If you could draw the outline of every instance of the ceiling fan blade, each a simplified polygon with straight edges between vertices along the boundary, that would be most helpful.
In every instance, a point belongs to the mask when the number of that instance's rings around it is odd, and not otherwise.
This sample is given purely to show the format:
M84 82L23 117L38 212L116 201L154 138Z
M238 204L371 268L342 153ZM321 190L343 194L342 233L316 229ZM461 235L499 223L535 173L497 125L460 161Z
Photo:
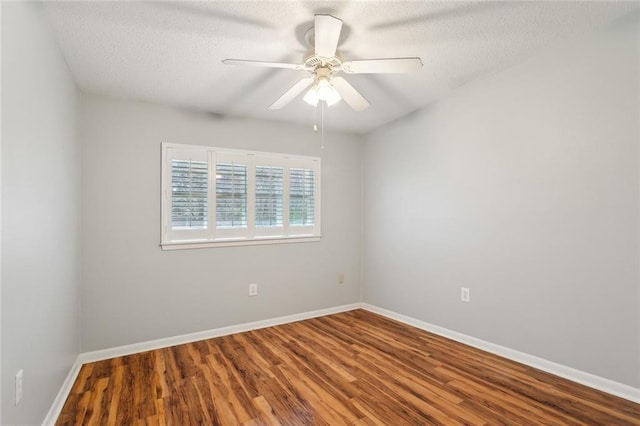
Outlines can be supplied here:
M299 94L313 83L315 77L308 77L301 80L294 85L288 90L269 107L269 109L280 109L296 98Z
M357 111L361 111L369 107L370 105L368 101L349 83L345 79L341 77L334 77L331 82L334 87L338 92L342 98L353 110Z
M342 70L347 73L409 73L418 71L423 65L421 59L417 57L413 57L411 58L400 58L378 59L362 60L346 61L342 63Z
M276 62L256 61L252 60L230 59L226 59L221 62L228 65L243 65L259 67L274 68L280 68L296 70L304 70L305 68L304 64L300 64L282 63Z
M314 37L315 39L315 51L316 55L326 58L331 58L335 56L340 36L343 23L343 21L330 15L315 15Z

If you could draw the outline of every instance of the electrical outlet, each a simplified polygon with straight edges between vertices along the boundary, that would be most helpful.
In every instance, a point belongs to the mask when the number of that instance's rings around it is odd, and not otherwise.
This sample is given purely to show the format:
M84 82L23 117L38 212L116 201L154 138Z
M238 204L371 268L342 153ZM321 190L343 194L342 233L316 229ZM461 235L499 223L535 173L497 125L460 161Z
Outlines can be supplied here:
M344 274L342 273L341 272L338 276L338 280L337 281L339 284L343 284L344 282Z
M15 376L15 405L17 406L20 402L22 398L23 392L23 370L21 369Z
M468 288L463 288L465 287L461 288L461 301L466 302L470 302L470 289Z
M249 296L256 296L258 293L258 288L256 283L251 283L253 284L249 284Z

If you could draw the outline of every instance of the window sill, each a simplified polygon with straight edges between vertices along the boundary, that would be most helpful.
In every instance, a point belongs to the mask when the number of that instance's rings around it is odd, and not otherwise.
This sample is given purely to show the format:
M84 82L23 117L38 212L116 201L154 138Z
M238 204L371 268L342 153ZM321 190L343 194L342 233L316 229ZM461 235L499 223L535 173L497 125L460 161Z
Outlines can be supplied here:
M207 241L197 242L193 241L177 242L168 242L160 244L161 249L164 251L172 250L193 249L219 247L242 246L258 245L277 244L304 243L307 242L317 242L321 240L321 236L301 236L297 237L267 237L251 239L234 239L211 241Z

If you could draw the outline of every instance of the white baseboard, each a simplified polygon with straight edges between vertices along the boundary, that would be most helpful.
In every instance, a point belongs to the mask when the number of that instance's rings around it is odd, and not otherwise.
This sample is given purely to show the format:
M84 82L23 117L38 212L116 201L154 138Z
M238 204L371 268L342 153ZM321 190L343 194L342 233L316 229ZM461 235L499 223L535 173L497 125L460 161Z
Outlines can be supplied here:
M82 363L78 355L64 382L46 416L43 422L43 426L53 426L55 423L63 407L75 381L79 373L82 366Z
M295 314L269 319L236 325L187 334L117 347L89 352L82 353L79 357L83 364L121 356L183 344L227 335L279 325L298 321L352 310L361 308L360 302L346 305Z
M477 348L549 373L634 402L640 403L640 389L556 363L521 352L460 333L382 308L362 302L361 308L401 322L415 327Z

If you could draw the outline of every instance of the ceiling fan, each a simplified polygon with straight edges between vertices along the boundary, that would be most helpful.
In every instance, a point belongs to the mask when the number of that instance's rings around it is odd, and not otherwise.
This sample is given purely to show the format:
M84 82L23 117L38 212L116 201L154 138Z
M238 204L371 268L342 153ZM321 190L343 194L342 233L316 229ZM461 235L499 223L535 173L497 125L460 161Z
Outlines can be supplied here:
M337 48L343 24L342 20L330 15L316 14L314 27L307 31L305 37L312 48L304 55L303 62L299 64L233 59L224 59L222 63L232 65L243 65L272 68L280 68L306 71L311 75L304 78L295 84L271 105L269 109L280 109L289 103L307 88L311 86L304 97L304 101L314 106L321 100L331 106L342 99L355 111L362 111L371 105L345 78L335 75L341 72L352 74L375 73L406 73L418 71L422 66L421 58L415 57L358 60L344 61Z

